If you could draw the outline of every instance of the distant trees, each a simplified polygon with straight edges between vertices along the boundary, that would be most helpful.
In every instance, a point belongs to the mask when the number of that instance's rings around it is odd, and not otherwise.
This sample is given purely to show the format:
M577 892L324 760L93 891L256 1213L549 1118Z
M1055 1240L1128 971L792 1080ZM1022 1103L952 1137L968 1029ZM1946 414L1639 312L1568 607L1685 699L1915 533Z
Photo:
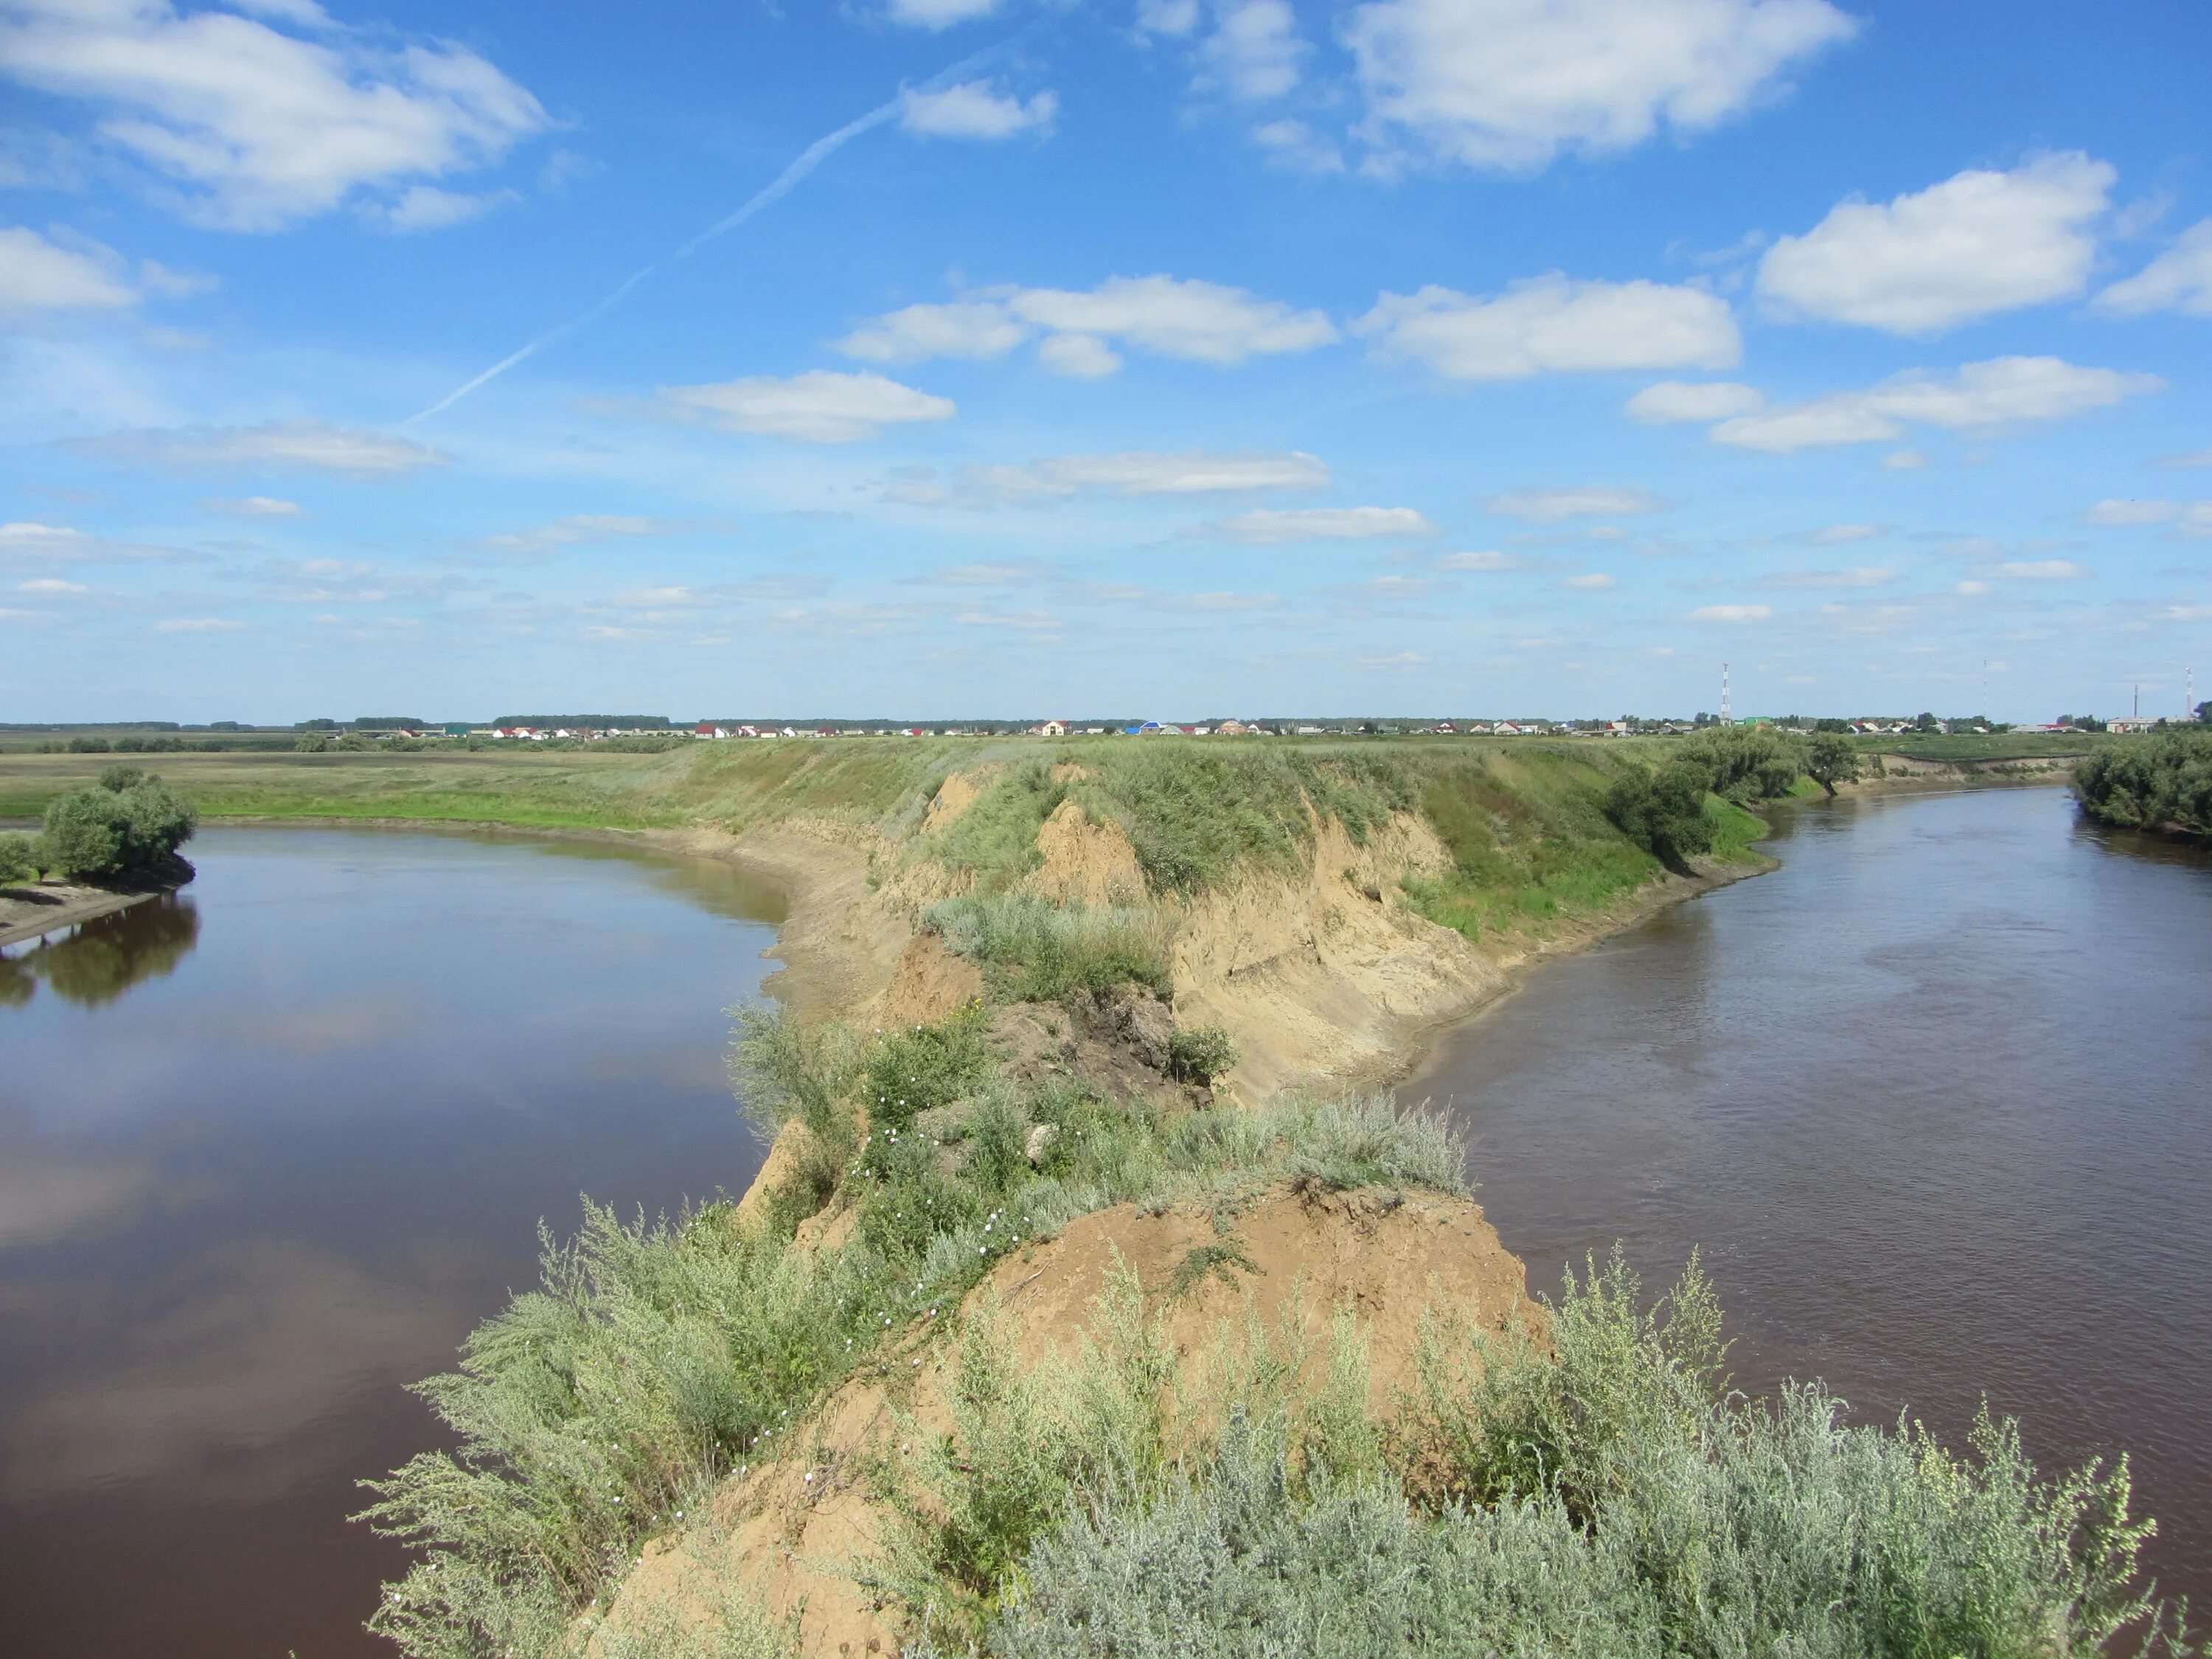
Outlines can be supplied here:
M1860 757L1856 748L1848 737L1823 730L1813 737L1807 750L1806 772L1832 796L1835 795L1837 783L1856 780L1859 776Z
M2075 770L2075 791L2084 810L2102 822L2135 828L2178 830L2201 836L2212 836L2212 731L2172 730L2120 743L2086 758Z
M191 805L157 777L133 767L117 766L104 771L95 787L59 798L48 805L35 856L41 866L77 879L99 879L159 866L195 833L198 817Z

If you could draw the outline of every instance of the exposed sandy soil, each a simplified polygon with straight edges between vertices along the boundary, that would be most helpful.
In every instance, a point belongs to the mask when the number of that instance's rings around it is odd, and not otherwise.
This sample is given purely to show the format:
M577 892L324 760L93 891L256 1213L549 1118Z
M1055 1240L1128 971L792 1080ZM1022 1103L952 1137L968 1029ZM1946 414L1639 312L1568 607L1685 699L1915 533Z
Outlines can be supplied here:
M1014 1324L1021 1359L1032 1367L1050 1353L1070 1358L1116 1262L1126 1263L1166 1327L1186 1379L1200 1385L1224 1340L1234 1352L1254 1312L1271 1328L1287 1317L1313 1338L1308 1367L1326 1363L1328 1328L1337 1308L1352 1310L1370 1347L1370 1409L1380 1414L1407 1380L1423 1314L1447 1308L1483 1327L1541 1332L1538 1315L1524 1299L1524 1273L1473 1202L1429 1194L1301 1194L1279 1187L1223 1218L1253 1270L1207 1278L1177 1300L1166 1291L1188 1252L1220 1237L1212 1211L1194 1206L1148 1215L1126 1206L1079 1218L1057 1240L1012 1253L969 1298L994 1297ZM713 1585L741 1581L781 1617L797 1613L803 1654L831 1656L899 1651L899 1616L855 1581L852 1567L879 1549L890 1514L865 1471L871 1457L895 1458L907 1437L944 1431L950 1345L919 1328L788 1435L788 1449L723 1482L706 1512L647 1548L608 1613L605 1628L628 1629L660 1605L704 1619Z
M1060 902L1104 908L1142 902L1146 886L1135 852L1118 824L1093 823L1078 802L1066 799L1054 810L1039 831L1036 844L1043 861L1023 882L1023 890Z
M2039 757L2008 761L1989 760L1942 762L1882 754L1882 775L1869 775L1837 786L1838 795L1871 795L1997 787L2060 786L2069 783L2081 755Z
M1774 866L1771 862L1715 868L1694 877L1661 876L1601 913L1553 925L1546 937L1476 945L1414 913L1404 902L1399 878L1444 868L1449 856L1423 820L1404 814L1359 848L1334 822L1320 826L1312 866L1304 877L1257 878L1190 905L1176 937L1173 966L1179 1020L1225 1024L1237 1038L1241 1057L1230 1084L1240 1098L1260 1100L1288 1085L1387 1084L1409 1070L1427 1034L1468 1016L1512 987L1534 961L1579 950L1668 905Z

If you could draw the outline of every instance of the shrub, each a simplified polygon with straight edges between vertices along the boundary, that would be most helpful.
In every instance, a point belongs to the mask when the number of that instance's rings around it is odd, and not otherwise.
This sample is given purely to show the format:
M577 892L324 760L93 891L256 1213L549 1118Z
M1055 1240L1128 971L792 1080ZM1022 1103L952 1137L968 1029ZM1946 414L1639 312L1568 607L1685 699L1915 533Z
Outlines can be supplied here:
M25 835L0 834L0 885L31 881L36 878L40 869L33 839Z
M319 733L310 732L301 735L295 742L294 748L296 752L307 753L323 753L331 748L330 739Z
M794 1121L804 1133L793 1139L798 1175L813 1208L834 1190L860 1142L858 1118L849 1097L860 1064L860 1046L848 1030L833 1024L810 1030L769 1008L735 1010L737 1033L731 1054L731 1070L744 1115L764 1139L773 1143Z
M1629 839L1677 872L1686 872L1690 858L1711 849L1713 829L1704 811L1708 776L1699 764L1675 759L1653 775L1638 769L1624 774L1614 784L1605 799L1605 813Z
M2102 822L2134 828L2179 830L2201 836L2212 835L2212 731L2169 732L2127 740L2100 750L2076 766L2075 790L2084 811Z
M1707 788L1737 805L1790 795L1807 762L1804 746L1794 734L1770 726L1714 726L1685 739L1679 748L1681 757L1705 769Z
M1176 1028L1170 1039L1168 1054L1170 1074L1180 1080L1207 1085L1235 1067L1238 1055L1235 1040L1224 1027L1216 1024Z
M1334 1659L1443 1652L1585 1659L1820 1656L1826 1659L2091 1657L2130 1630L2144 1654L2186 1654L2177 1622L2131 1587L2149 1523L2132 1518L2126 1467L2042 1480L2021 1456L2016 1428L1981 1419L1963 1455L1944 1449L1923 1430L1841 1427L1839 1403L1816 1387L1787 1386L1774 1401L1755 1404L1720 1387L1711 1296L1692 1275L1661 1313L1642 1307L1635 1279L1617 1260L1571 1286L1552 1318L1556 1363L1528 1351L1485 1356L1491 1368L1443 1364L1435 1346L1420 1356L1421 1384L1451 1401L1471 1431L1442 1454L1463 1478L1444 1500L1401 1482L1403 1436L1379 1468L1314 1457L1286 1407L1248 1392L1212 1443L1156 1482L1091 1481L1030 1547L1017 1571L1022 1591L983 1632L982 1650L1004 1659L1109 1654L1126 1659L1297 1654Z
M1807 749L1805 769L1832 796L1835 794L1837 783L1855 781L1860 774L1860 757L1857 749L1847 736L1824 731L1814 737Z
M924 915L924 926L943 937L950 948L979 964L995 994L1007 1000L1061 1001L1079 990L1103 995L1125 984L1139 984L1164 997L1170 994L1171 981L1163 923L1151 913L1140 909L1067 908L1030 895L951 899L933 906Z
M104 772L97 787L58 798L46 808L40 859L44 865L74 878L100 879L155 866L189 840L198 826L194 809L160 780L134 768L116 766Z
M66 750L71 753L104 753L111 751L111 744L108 739L94 737L76 737L67 739Z
M907 1132L918 1114L957 1102L977 1091L992 1073L991 1055L988 1042L988 1015L978 1003L941 1023L894 1030L883 1035L867 1053L862 1070L862 1099L867 1109L872 1133L888 1129Z

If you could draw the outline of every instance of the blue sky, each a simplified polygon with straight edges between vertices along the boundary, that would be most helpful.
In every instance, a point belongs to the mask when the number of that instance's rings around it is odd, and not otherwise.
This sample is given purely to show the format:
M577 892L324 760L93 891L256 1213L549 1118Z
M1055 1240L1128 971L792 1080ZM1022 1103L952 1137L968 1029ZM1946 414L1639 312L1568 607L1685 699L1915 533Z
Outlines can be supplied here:
M2212 682L2212 14L2188 0L2110 7L1838 0L866 0L769 5L0 0L0 720L477 714L541 708L880 714L1348 711L1609 714L1711 708L1727 659L1741 712L1971 710L2017 719L2179 709L2190 664Z

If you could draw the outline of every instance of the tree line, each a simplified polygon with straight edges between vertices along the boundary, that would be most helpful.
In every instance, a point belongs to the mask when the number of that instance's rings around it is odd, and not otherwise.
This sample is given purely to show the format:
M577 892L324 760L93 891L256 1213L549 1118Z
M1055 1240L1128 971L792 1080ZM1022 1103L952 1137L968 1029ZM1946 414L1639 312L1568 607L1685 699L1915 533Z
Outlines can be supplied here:
M1604 805L1607 817L1627 836L1677 873L1687 871L1690 859L1711 850L1715 830L1705 807L1709 794L1743 807L1792 794L1801 776L1810 776L1832 797L1838 784L1856 779L1860 753L1849 737L1838 732L1820 732L1808 738L1771 726L1709 727L1681 741L1674 757L1656 769L1637 767L1623 774L1609 791Z
M2083 810L2097 820L2119 826L2212 836L2212 730L2160 732L2122 742L2086 758L2075 770L2075 790Z

